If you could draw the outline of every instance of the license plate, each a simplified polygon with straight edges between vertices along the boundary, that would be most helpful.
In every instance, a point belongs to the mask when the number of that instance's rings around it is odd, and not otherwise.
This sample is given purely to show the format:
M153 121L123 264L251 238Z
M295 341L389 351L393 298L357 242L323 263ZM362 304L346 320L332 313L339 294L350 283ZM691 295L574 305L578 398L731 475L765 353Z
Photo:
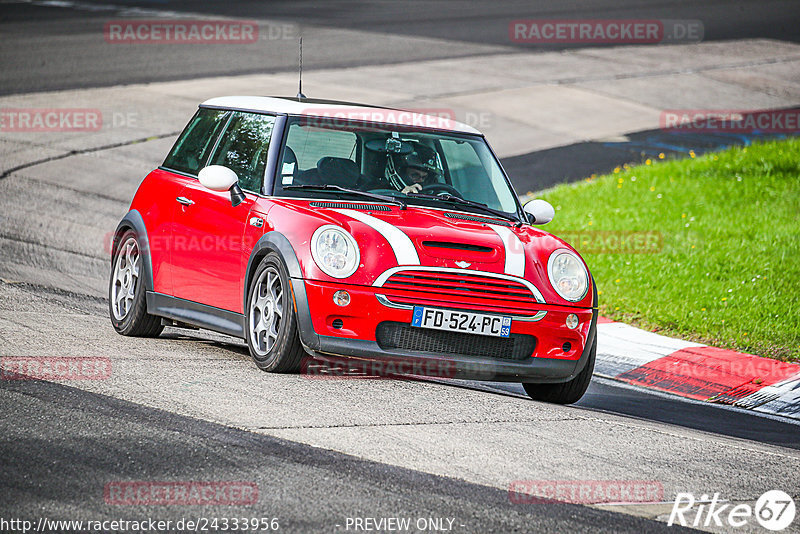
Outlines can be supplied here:
M415 306L411 326L418 327L500 337L509 337L512 318L508 316L501 316L476 313Z

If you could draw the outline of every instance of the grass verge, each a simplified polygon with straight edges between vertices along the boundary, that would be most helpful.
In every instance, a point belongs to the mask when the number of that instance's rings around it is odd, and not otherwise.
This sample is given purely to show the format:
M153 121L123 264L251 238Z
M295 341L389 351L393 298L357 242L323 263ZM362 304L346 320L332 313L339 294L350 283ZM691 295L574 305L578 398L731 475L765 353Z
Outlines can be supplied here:
M556 207L556 218L545 229L567 240L580 251L592 271L600 292L601 315L670 335L786 361L800 361L800 138L790 138L679 160L648 160L642 165L615 169L614 173L540 192L537 196L546 199Z

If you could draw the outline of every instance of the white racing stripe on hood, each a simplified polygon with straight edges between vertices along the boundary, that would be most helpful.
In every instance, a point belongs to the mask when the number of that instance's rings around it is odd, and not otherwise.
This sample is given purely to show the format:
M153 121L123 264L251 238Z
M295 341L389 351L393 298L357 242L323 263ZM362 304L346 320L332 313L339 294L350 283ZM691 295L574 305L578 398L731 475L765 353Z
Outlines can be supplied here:
M359 221L371 227L383 236L389 243L397 259L398 265L420 265L420 260L414 244L411 240L405 233L395 226L370 215L358 211L347 209L335 209L335 211Z
M488 225L496 232L503 242L505 250L505 263L504 270L506 274L512 275L524 278L525 270L525 257L524 246L517 236L508 228L503 226L490 224Z

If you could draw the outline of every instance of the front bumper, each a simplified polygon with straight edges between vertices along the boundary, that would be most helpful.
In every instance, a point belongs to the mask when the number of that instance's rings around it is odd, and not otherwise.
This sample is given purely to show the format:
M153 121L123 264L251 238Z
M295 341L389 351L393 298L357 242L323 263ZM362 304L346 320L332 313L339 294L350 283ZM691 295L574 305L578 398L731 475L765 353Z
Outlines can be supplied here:
M293 278L292 283L301 339L307 352L319 359L333 361L342 356L381 363L371 368L379 374L382 369L385 374L419 374L430 376L498 381L533 382L564 382L570 380L582 370L589 357L590 348L596 334L597 309L541 304L538 315L525 318L513 317L511 335L533 336L535 340L532 352L516 359L447 353L419 350L407 350L401 347L387 347L376 334L380 324L411 324L413 309L397 306L380 298L380 288L315 281ZM333 300L333 292L345 289L351 296L350 305L343 307L336 305ZM566 327L566 316L573 312L579 317L579 326L573 330ZM566 342L570 344L568 350L564 350Z

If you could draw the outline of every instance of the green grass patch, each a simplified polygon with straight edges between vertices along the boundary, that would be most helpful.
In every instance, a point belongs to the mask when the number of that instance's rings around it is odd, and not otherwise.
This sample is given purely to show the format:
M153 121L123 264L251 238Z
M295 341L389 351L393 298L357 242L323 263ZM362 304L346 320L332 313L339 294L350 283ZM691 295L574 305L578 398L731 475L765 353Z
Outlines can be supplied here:
M592 271L600 293L601 315L662 333L786 361L800 360L800 138L735 148L695 158L648 161L643 165L615 169L614 173L538 193L556 207L556 217L545 229L566 239L581 252ZM618 237L639 253L620 252Z

